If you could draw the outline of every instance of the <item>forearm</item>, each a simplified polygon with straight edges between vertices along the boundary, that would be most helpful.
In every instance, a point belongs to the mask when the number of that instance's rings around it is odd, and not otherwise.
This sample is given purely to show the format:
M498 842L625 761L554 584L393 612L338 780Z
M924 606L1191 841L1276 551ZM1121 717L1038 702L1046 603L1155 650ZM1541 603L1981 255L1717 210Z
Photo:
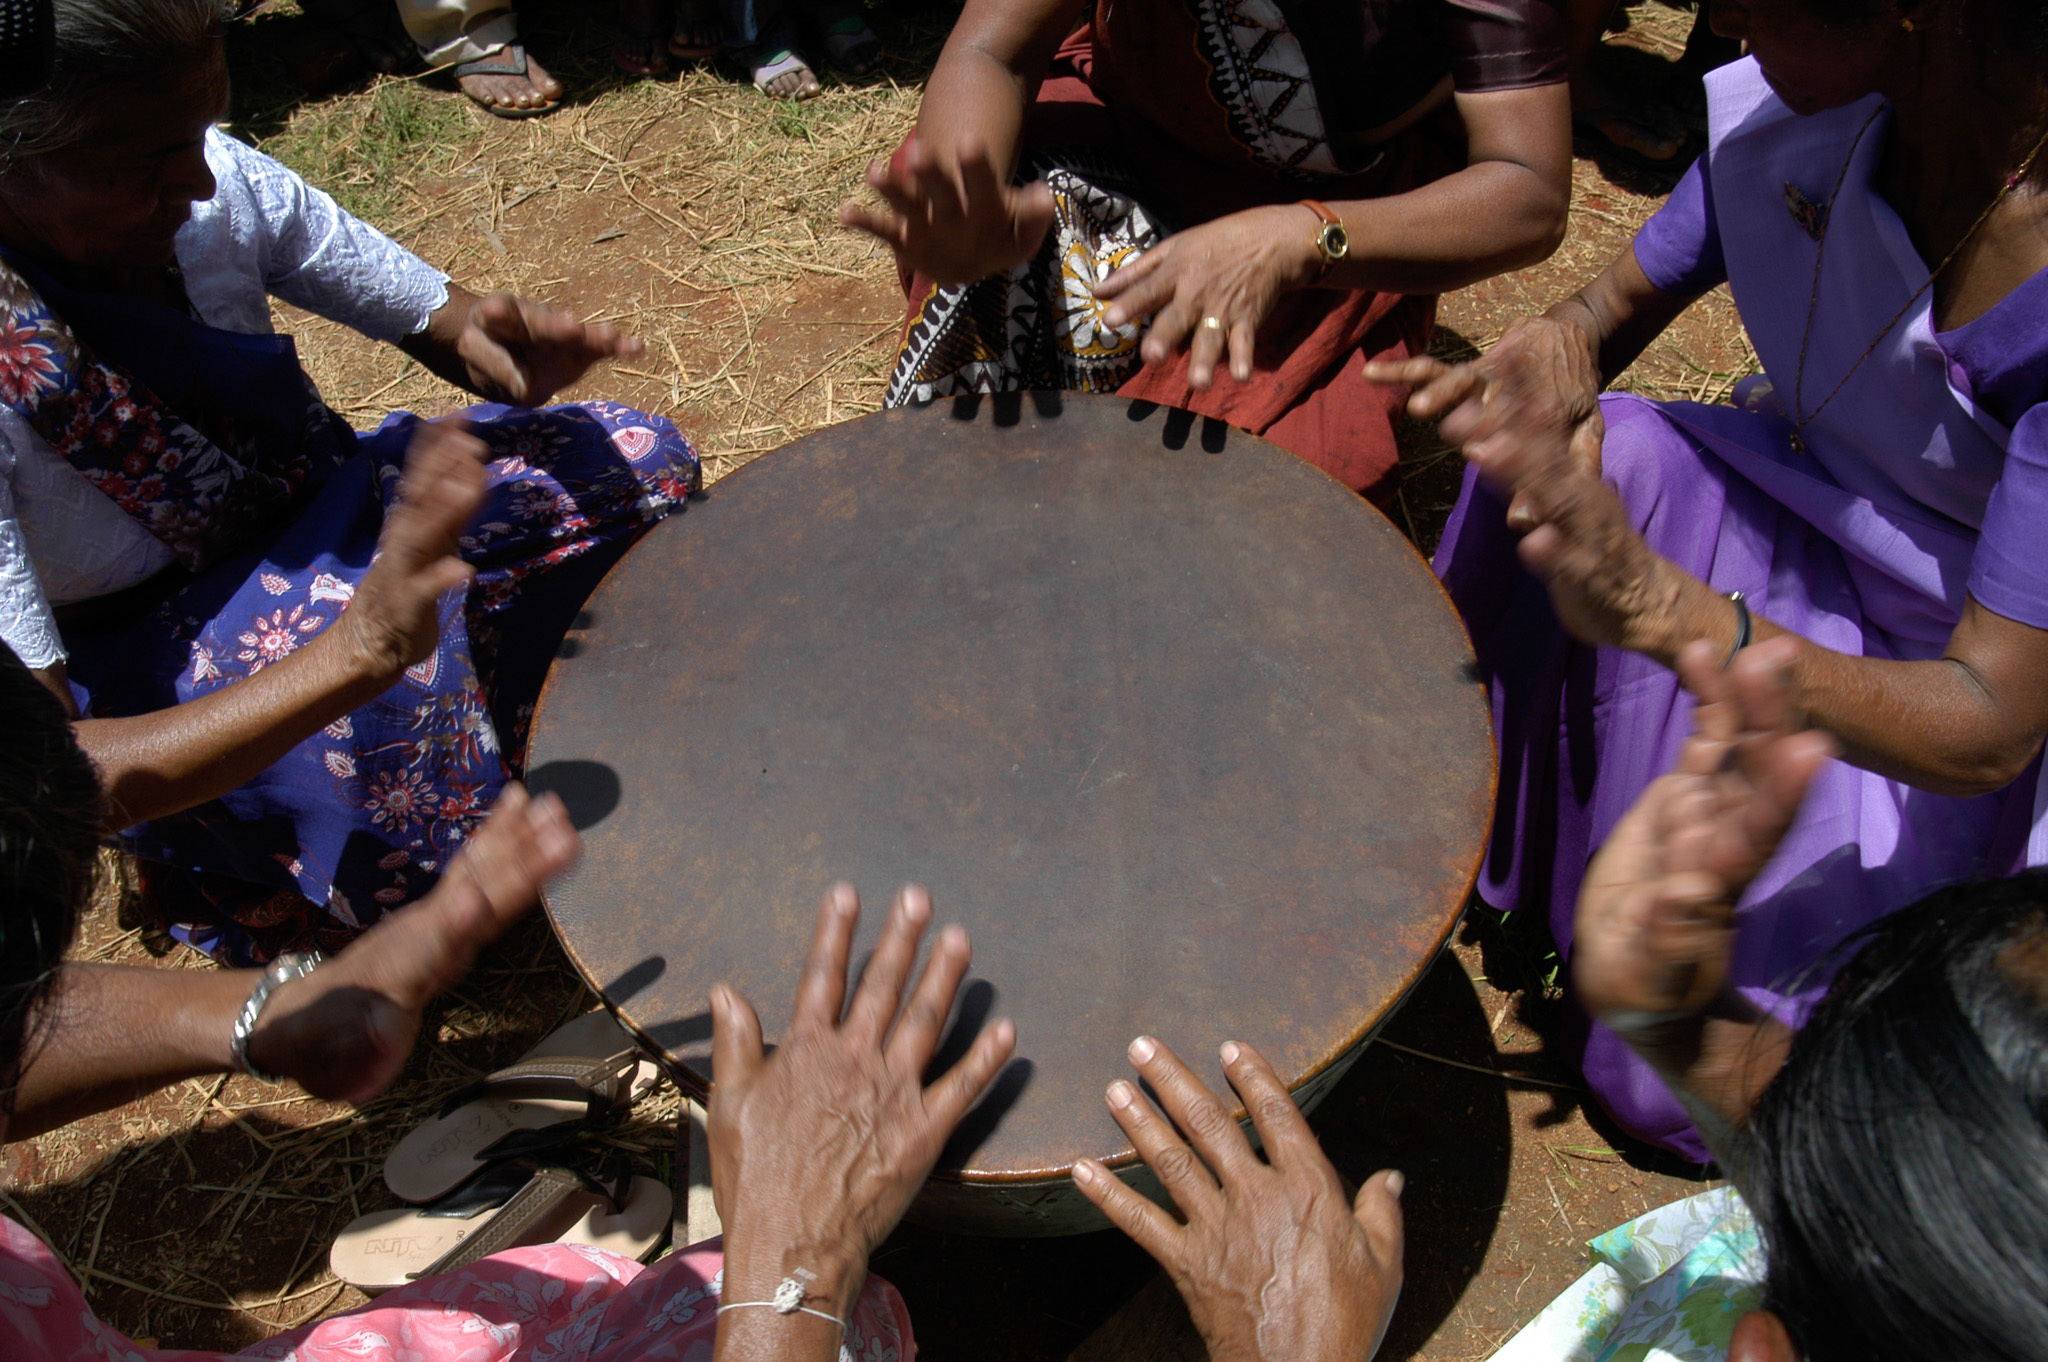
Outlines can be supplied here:
M1652 284L1638 264L1632 246L1624 250L1586 288L1552 306L1544 315L1549 319L1574 325L1586 334L1604 383L1612 383L1693 300L1692 296L1669 293Z
M1970 797L2001 789L2015 778L2041 748L2040 716L2016 712L1953 647L1943 658L1911 661L1855 656L1829 649L1784 629L1751 606L1751 642L1789 635L1799 643L1793 678L1795 700L1809 725L1833 735L1847 763L1937 794ZM1646 625L1633 647L1674 668L1679 650L1694 639L1706 639L1721 657L1733 655L1741 614L1726 596L1672 566L1667 574L1673 585L1641 610Z
M1084 0L976 0L966 6L928 80L917 129L918 140L951 164L959 148L971 142L984 148L1000 179L1006 180L1014 173L1026 112L1058 45L1079 18Z
M1732 989L1727 989L1699 1015L1672 1019L1611 1016L1602 1019L1666 1081L1708 1141L1725 1158L1732 1149L1731 1135L1742 1127L1759 1096L1783 1066L1794 1032Z
M1483 161L1420 188L1384 198L1329 203L1344 223L1350 243L1349 255L1316 281L1322 287L1420 294L1441 293L1542 261L1562 238L1567 199L1538 172L1511 161ZM1309 242L1317 221L1307 210L1300 210L1302 241Z
M313 733L380 695L396 683L400 669L379 663L337 622L294 653L233 684L168 709L131 717L80 720L76 725L78 741L98 771L107 795L110 830L184 810L218 797L252 779Z
M65 964L47 1005L49 1010L27 1053L14 1107L6 1123L7 1139L23 1139L140 1098L171 1083L232 1068L228 1045L233 1025L256 980L256 971L185 970L85 964Z
M448 300L431 315L422 331L398 341L399 348L439 377L457 387L480 396L485 396L465 360L458 351L458 341L469 322L470 314L480 300L478 296L451 280L447 283Z
M771 1300L780 1282L801 1270L812 1276L796 1278L806 1286L804 1306L847 1321L866 1277L866 1260L845 1245L824 1245L808 1251L794 1247L791 1236L737 1208L726 1232L721 1307L713 1362L800 1362L803 1358L829 1362L838 1355L842 1332L837 1324L800 1311L786 1315L758 1306L724 1309L738 1302Z

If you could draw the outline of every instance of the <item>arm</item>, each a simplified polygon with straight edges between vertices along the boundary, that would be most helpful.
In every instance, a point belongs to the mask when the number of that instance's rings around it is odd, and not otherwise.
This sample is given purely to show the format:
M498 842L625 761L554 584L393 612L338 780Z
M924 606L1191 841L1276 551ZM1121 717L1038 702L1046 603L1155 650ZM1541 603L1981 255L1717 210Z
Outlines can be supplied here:
M1325 273L1312 239L1318 219L1300 204L1271 205L1243 211L1176 233L1103 281L1096 294L1112 301L1104 320L1113 327L1149 313L1153 319L1140 351L1148 362L1161 363L1184 345L1190 348L1190 381L1207 388L1227 347L1231 377L1248 382L1254 373L1256 332L1282 293L1311 286L1427 294L1454 288L1546 258L1563 238L1570 191L1571 146L1568 90L1561 84L1519 90L1455 96L1468 136L1468 165L1458 172L1404 194L1329 204L1345 222L1350 241L1348 256Z
M483 492L482 445L456 426L422 425L408 453L400 500L387 517L376 561L335 623L285 659L237 682L163 711L130 717L79 720L78 741L101 775L114 829L214 800L255 776L304 738L394 686L404 669L429 655L438 642L438 598L469 580L472 570L455 556L456 541ZM70 705L61 667L38 673Z
M423 329L398 341L400 348L444 380L492 401L527 407L542 405L558 391L576 382L591 366L610 358L633 358L644 351L643 343L612 324L585 324L551 307L503 293L480 297L452 281L447 284L448 301L430 315Z
M715 1081L708 1113L714 1192L725 1230L724 1284L715 1345L716 1362L787 1362L838 1357L841 1329L865 1280L868 1257L894 1227L927 1177L947 1137L1009 1059L1016 1038L1011 1023L999 1020L982 1031L962 1059L927 1084L925 1077L971 957L966 932L953 926L940 933L921 978L911 982L919 945L932 915L929 897L914 887L899 895L847 1006L848 967L860 905L850 886L841 884L822 906L789 1028L771 1055L766 1053L759 1018L746 1000L721 984L712 993ZM804 1307L825 1316L732 1305L772 1300L781 1281L794 1278L804 1286Z
M1052 222L1053 202L1044 182L1012 186L1026 110L1058 45L1082 12L1085 0L969 0L928 82L917 129L894 158L872 161L865 181L885 202L881 211L850 200L840 208L841 225L873 235L891 249L904 276L919 272L942 284L964 283L1013 266L1036 252Z
M1728 983L1737 930L1733 909L1743 890L1773 854L1799 808L1805 790L1833 749L1826 735L1802 729L1793 701L1794 646L1780 640L1749 649L1724 673L1711 644L1693 643L1680 658L1681 674L1697 698L1696 728L1673 771L1653 784L1623 817L1588 869L1578 904L1572 969L1575 990L1587 1010L1615 1030L1667 1080L1710 1141L1725 1153L1756 1098L1780 1069L1791 1042L1790 1030L1755 1007Z
M542 882L569 864L577 839L557 799L529 800L517 784L508 786L492 815L429 896L383 920L344 954L273 992L249 1046L256 1067L294 1079L317 1096L362 1103L389 1084L411 1051L426 1002L463 975L476 952L531 906ZM26 1054L14 1109L3 1123L6 1139L24 1139L195 1076L232 1071L229 1036L259 972L69 964L63 966L37 1035Z

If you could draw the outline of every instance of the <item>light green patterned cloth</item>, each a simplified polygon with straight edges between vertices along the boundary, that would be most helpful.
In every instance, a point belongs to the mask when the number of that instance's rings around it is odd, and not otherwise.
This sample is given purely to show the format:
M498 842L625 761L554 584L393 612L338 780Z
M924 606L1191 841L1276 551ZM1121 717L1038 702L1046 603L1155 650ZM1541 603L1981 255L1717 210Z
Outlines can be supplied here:
M1753 1217L1733 1187L1722 1187L1661 1207L1605 1233L1588 1243L1596 1264L1493 1356L1492 1362L1724 1362L1735 1322L1760 1304L1766 1262Z

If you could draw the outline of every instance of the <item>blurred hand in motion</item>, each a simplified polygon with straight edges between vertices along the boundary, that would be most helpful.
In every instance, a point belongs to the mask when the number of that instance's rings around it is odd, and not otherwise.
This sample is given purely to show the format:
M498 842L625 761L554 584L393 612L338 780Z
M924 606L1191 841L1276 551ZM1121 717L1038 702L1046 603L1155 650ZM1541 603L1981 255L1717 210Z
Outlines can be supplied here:
M1321 220L1301 205L1273 205L1241 211L1170 235L1100 282L1096 296L1111 301L1103 320L1113 328L1149 314L1152 319L1140 349L1146 363L1161 364L1185 347L1189 353L1189 383L1198 390L1210 388L1227 349L1229 374L1240 383L1253 378L1255 335L1282 293L1311 284L1322 270L1322 257L1312 246L1313 229Z
M1652 549L1634 525L1622 500L1601 478L1601 444L1605 432L1598 401L1602 380L1592 339L1584 329L1568 321L1526 317L1479 360L1453 366L1429 357L1365 366L1369 380L1420 384L1408 406L1415 416L1443 415L1441 430L1508 503L1507 524L1525 535L1517 550L1525 564L1545 581L1561 623L1576 638L1595 645L1625 647L1671 661L1680 642L1669 633L1690 578Z
M914 136L891 158L876 158L868 167L866 180L887 205L880 210L851 200L840 207L841 225L875 236L893 251L901 269L918 272L944 286L968 283L1026 260L1038 250L1054 218L1052 193L1042 181L1015 187L1000 178L984 146L969 141L960 148L957 159L945 158Z
M1221 1050L1225 1072L1258 1130L1267 1157L1256 1155L1230 1111L1163 1043L1139 1036L1128 1057L1162 1102L1171 1126L1128 1080L1112 1084L1107 1098L1114 1117L1185 1216L1181 1224L1092 1159L1078 1162L1073 1175L1082 1193L1160 1262L1183 1296L1214 1362L1361 1362L1376 1352L1401 1290L1404 1235L1399 1172L1376 1173L1351 1200L1284 1086L1263 1058L1249 1046L1230 1041Z
M1680 655L1680 676L1697 699L1695 729L1673 770L1652 784L1616 827L1590 865L1579 898L1572 963L1575 992L1588 1013L1632 1034L1655 1023L1696 1018L1725 994L1736 931L1734 908L1743 890L1768 861L1793 820L1809 783L1835 750L1829 735L1806 728L1793 706L1791 670L1797 650L1794 640L1779 636L1742 651L1724 673L1710 645L1694 642Z
M643 342L610 323L589 324L545 304L499 293L475 299L454 341L455 354L467 372L470 388L487 398L514 406L537 407L582 377L593 365L611 359L629 359L644 353Z
M559 800L551 794L532 799L520 784L507 784L494 810L426 896L384 919L340 955L276 991L249 1043L249 1058L260 1069L293 1079L314 1096L362 1104L388 1087L410 1056L427 1002L462 978L480 950L534 905L543 884L573 861L579 841Z
M1014 1026L1002 1019L986 1027L954 1067L927 1082L925 1077L971 957L968 935L956 925L940 931L922 976L912 983L919 943L933 915L929 895L914 885L898 894L848 1007L846 1003L851 944L861 908L851 885L835 885L822 906L788 1029L769 1055L756 1012L742 996L722 984L712 991L714 1085L707 1115L714 1193L725 1231L725 1302L770 1300L781 1281L793 1277L805 1286L805 1305L844 1321L864 1278L868 1255L894 1227L925 1180L949 1135L1007 1062L1015 1046ZM726 1313L719 1322L722 1350L731 1327L759 1329L771 1341L804 1321L750 1309Z
M1373 382L1415 384L1406 406L1417 419L1441 418L1440 430L1510 498L1509 526L1526 532L1538 523L1522 482L1563 471L1599 478L1604 424L1597 401L1604 385L1595 344L1582 326L1546 317L1526 317L1517 321L1480 359L1454 364L1426 355L1404 361L1367 363L1364 375Z
M438 609L441 596L470 580L475 570L457 556L457 539L482 503L486 447L459 421L421 423L415 429L407 453L398 499L385 517L375 558L337 623L370 674L393 677L432 654L439 641Z

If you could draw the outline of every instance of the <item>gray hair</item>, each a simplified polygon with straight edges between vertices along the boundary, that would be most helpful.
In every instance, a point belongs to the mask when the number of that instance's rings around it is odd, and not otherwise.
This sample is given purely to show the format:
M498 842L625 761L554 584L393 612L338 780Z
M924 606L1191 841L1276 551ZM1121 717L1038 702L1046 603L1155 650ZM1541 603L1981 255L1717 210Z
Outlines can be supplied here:
M224 0L54 0L54 52L50 76L39 89L0 105L0 169L71 147L87 136L110 95L150 88L178 75L183 64L211 48L224 33Z

